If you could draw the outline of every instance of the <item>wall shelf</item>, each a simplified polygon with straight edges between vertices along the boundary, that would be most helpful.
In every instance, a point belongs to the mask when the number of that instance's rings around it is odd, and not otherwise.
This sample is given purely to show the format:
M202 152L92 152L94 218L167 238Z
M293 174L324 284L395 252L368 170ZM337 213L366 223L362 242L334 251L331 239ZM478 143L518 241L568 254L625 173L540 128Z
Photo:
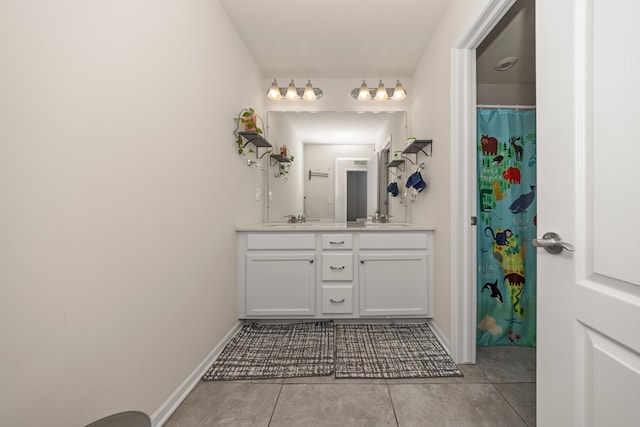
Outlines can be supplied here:
M397 177L399 176L399 172L397 171L401 171L404 172L405 168L405 160L403 159L395 159L391 161L386 165L388 172ZM393 172L392 168L396 168L396 172Z
M271 166L273 166L277 163L289 163L292 161L291 158L278 154L274 154L270 155L271 162Z
M417 164L418 155L421 151L425 156L432 156L432 140L414 140L402 151L401 156L409 161L414 164ZM415 161L406 155L409 154L415 154ZM425 151L425 148L429 148L429 152Z
M404 171L405 160L403 159L396 159L391 161L385 166L388 168L397 168L401 170L402 171Z
M262 158L266 154L272 150L272 144L267 141L260 133L256 132L242 131L237 132L243 139L247 141L243 146L244 149L248 144L253 144L256 148L256 158ZM266 148L266 151L261 155L259 155L259 148Z

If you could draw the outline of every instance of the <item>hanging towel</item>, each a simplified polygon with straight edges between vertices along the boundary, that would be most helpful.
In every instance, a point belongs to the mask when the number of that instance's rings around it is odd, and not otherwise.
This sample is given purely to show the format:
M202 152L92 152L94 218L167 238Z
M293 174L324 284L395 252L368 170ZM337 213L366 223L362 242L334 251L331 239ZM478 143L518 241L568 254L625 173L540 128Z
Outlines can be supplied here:
M426 183L423 179L419 171L415 171L412 175L411 174L407 180L406 185L407 188L411 187L415 188L418 192L420 192L427 187Z
M399 193L397 182L393 181L395 182L391 182L388 186L387 191L392 194L393 197L397 197Z

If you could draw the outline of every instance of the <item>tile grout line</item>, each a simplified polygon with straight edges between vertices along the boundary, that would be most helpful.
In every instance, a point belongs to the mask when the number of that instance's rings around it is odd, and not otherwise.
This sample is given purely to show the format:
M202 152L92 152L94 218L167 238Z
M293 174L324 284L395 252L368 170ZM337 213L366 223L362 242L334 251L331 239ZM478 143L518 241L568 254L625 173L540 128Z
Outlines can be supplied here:
M267 427L268 427L271 425L276 408L279 401L280 396L283 389L284 383L284 379L280 384L280 388L271 414L269 420Z
M391 404L395 421L396 421L396 427L399 427L399 423L396 412L395 407L391 393L390 388L388 381L385 381L387 388Z
M512 404L508 398L502 393L498 387L496 387L496 383L489 383L492 385L492 386L506 402L512 409L522 421L525 426L529 427L529 425L527 422L520 413ZM509 383L512 384L523 384L521 383Z

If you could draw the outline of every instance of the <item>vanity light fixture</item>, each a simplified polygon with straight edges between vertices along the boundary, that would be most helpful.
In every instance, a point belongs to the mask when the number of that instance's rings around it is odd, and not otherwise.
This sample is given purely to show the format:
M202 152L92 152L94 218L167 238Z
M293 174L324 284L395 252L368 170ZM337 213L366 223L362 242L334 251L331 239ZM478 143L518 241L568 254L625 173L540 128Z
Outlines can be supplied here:
M320 98L323 94L322 90L318 88L314 88L309 80L304 88L296 88L293 78L288 86L289 87L279 87L276 79L275 78L267 93L268 98L275 101L278 101L284 98L290 101L296 101L299 99L303 99L306 101L314 101Z
M294 80L292 79L286 91L286 93L285 98L290 101L297 101L298 97L297 90L295 86Z
M278 86L277 81L275 78L269 89L267 94L269 99L278 101L282 99L282 94L280 89Z
M406 97L406 92L405 90L399 81L398 79L397 82L393 92L392 99L395 101L401 101L405 99Z
M381 79L377 89L369 89L364 79L360 88L356 88L351 91L351 96L355 99L361 101L367 101L371 99L381 102L388 100L401 101L406 98L406 92L399 80L398 79L394 89L389 88L385 88L384 84Z
M375 100L378 101L386 101L389 97L387 93L386 89L381 79L380 82L376 91Z
M360 100L361 101L367 101L371 99L371 95L370 91L367 86L366 82L363 80L362 84L360 88L357 93L356 99ZM354 92L358 89L354 89L354 91L352 91L352 97L354 94Z

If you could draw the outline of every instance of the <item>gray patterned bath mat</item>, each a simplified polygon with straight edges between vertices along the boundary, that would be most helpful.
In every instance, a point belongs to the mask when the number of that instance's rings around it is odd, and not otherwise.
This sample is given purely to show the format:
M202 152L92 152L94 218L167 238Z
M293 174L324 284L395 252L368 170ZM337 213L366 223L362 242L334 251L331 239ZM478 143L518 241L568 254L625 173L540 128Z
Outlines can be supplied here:
M442 347L427 324L376 325L350 324L337 324L336 329L336 355L335 378L416 378L462 376L461 372L447 353Z
M203 377L204 381L215 380L232 380L322 376L334 373L334 326L332 322L311 322L309 323L272 324L247 324L235 335Z

